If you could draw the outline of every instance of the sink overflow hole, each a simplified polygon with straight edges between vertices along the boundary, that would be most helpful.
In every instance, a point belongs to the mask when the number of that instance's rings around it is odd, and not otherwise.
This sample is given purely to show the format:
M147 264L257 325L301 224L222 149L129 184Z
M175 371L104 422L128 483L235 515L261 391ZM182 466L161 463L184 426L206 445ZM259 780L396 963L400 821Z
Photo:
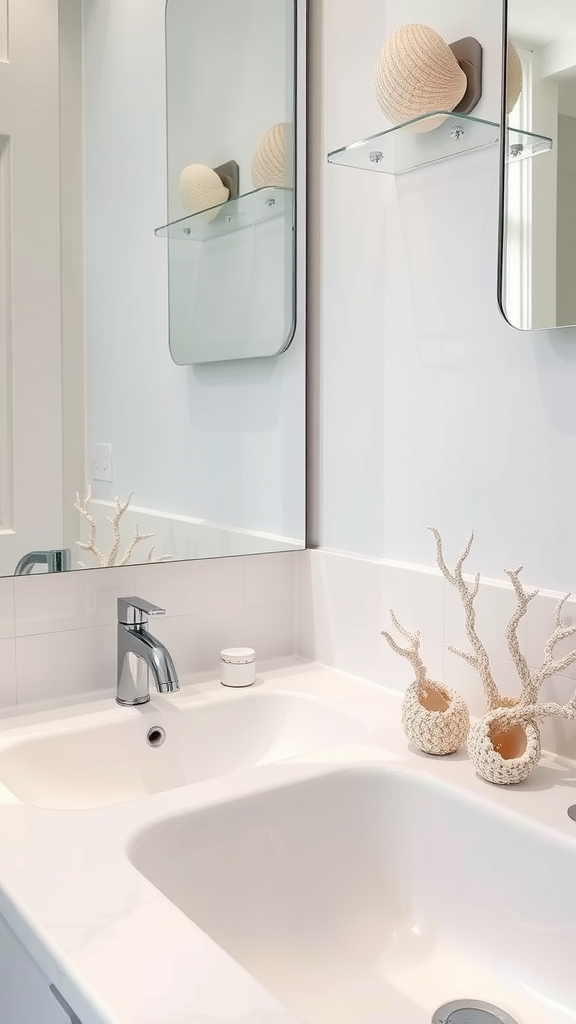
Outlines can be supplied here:
M154 747L158 747L162 745L166 738L166 734L163 728L159 727L152 727L147 734L147 740L150 746Z
M432 1024L517 1024L508 1013L489 1003L468 999L470 1000L457 1000L444 1005L437 1010L432 1019Z

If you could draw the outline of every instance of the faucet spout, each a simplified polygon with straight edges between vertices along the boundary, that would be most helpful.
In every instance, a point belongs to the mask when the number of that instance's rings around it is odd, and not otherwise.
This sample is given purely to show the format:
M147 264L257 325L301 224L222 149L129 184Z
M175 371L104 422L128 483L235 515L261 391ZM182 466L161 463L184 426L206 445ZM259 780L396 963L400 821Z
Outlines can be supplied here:
M180 688L176 669L170 653L164 645L147 630L148 621L147 616L164 614L164 610L139 598L123 598L118 601L119 620L118 625L118 673L116 701L123 706L133 706L147 703L150 699L150 677L151 675L156 689L161 694L176 692Z

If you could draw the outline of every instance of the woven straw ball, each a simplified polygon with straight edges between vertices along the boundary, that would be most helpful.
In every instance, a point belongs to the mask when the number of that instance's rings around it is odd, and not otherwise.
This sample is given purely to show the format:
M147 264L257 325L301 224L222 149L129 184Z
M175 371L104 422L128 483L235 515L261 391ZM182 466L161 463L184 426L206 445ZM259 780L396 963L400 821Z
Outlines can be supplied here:
M184 168L180 177L179 187L181 200L186 211L191 214L196 214L206 211L210 211L203 214L203 219L210 221L219 215L220 207L229 199L229 192L216 172L204 164L191 164Z
M292 126L287 123L280 123L272 126L262 135L257 144L252 161L252 179L255 188L272 187L292 187L292 168L293 164L292 155Z
M518 51L512 42L508 40L507 65L506 96L506 110L509 115L516 105L522 92L523 84L523 70L521 60Z
M398 124L436 110L453 110L459 103L467 90L467 77L447 43L433 28L422 24L408 24L399 28L388 37L378 57L375 76L375 85L377 100L384 114L392 124ZM446 117L429 118L410 127L410 131L421 133L437 128Z

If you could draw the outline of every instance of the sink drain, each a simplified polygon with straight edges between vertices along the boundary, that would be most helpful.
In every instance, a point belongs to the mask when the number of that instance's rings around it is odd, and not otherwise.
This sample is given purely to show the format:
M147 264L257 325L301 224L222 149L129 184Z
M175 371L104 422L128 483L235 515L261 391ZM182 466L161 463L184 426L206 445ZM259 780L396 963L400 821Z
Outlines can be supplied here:
M444 1005L437 1010L432 1019L432 1024L518 1024L508 1013L491 1004L481 1001L468 999L454 1001Z

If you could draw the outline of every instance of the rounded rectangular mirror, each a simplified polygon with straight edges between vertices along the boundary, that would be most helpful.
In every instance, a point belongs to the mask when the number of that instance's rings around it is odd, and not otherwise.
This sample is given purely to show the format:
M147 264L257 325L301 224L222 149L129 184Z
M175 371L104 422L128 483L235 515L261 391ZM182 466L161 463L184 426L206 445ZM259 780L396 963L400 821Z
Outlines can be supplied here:
M295 80L294 47L296 23L295 0L167 0L166 13L168 188L168 223L156 233L168 239L170 347L173 360L179 365L277 355L292 342L295 324L295 177L294 170Z
M507 130L502 133L502 167L499 299L502 312L511 325L522 330L549 329L576 325L576 292L574 272L576 265L576 3L572 0L504 0L504 120ZM553 140L551 146L509 147L510 129L528 132Z

